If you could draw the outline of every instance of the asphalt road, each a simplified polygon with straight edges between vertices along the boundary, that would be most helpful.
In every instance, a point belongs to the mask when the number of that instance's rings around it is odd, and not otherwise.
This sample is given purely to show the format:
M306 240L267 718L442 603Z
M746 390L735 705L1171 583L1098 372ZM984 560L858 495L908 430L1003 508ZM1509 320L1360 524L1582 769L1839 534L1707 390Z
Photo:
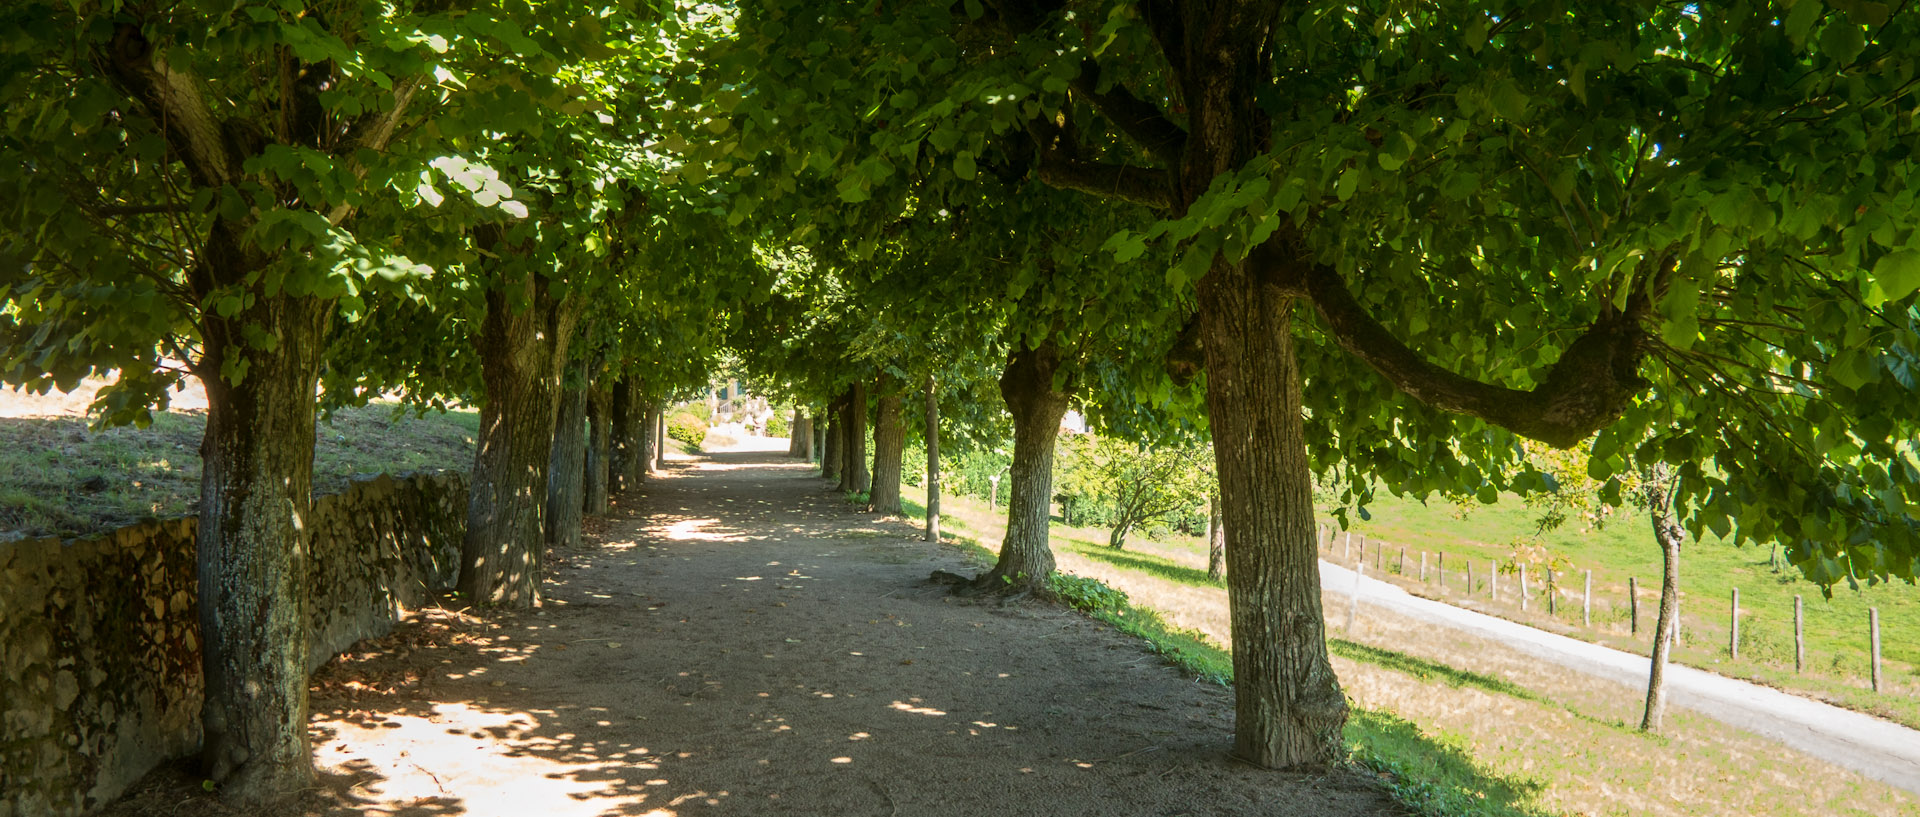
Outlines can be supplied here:
M1683 707L1906 790L1920 794L1920 731L1850 710L1676 664L1669 664L1666 673L1669 705ZM1621 683L1643 694L1650 665L1649 658L1558 635L1492 616L1411 595L1397 586L1362 576L1359 593L1362 603L1489 638L1575 671ZM1354 588L1354 571L1323 561L1320 565L1323 588L1343 595Z

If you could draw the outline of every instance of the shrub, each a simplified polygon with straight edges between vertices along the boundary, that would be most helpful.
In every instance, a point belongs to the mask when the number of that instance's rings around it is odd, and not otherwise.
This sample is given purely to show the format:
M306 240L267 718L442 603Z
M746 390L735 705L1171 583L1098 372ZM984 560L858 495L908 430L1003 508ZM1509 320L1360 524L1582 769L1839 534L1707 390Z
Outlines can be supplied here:
M788 437L792 430L792 408L771 407L771 415L767 421L764 434L769 437Z
M692 413L683 411L672 416L667 423L667 435L691 448L698 448L704 441L708 432L707 423Z

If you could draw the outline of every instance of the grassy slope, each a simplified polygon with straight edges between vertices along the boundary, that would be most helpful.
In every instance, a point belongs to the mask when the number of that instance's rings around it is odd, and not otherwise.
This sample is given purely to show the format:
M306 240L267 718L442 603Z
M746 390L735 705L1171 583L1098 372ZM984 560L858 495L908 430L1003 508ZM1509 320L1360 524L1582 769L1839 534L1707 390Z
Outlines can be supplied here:
M0 417L0 522L0 534L73 537L112 530L147 517L166 517L193 513L199 491L200 463L198 452L205 416L196 412L156 413L154 425L146 429L118 428L94 432L78 417ZM471 467L478 417L472 410L420 416L397 412L394 405L375 404L362 408L342 410L317 425L314 485L318 494L341 491L352 476L426 469L465 469Z
M1766 551L1709 539L1685 545L1681 565L1683 641L1676 660L1723 674L1760 681L1920 727L1920 590L1904 583L1834 588L1830 599L1790 568L1770 568ZM1570 526L1545 536L1548 553L1560 563L1562 599L1556 628L1570 635L1644 653L1657 601L1659 556L1644 518L1628 517L1589 531ZM1534 515L1516 500L1474 508L1462 515L1455 506L1385 498L1370 507L1372 519L1354 524L1354 535L1386 542L1390 562L1402 547L1409 549L1409 573L1417 573L1417 553L1423 550L1476 560L1481 584L1475 594L1484 599L1485 565L1512 556L1510 542L1532 532ZM1882 629L1883 693L1869 690L1868 607L1878 607ZM1797 675L1794 667L1793 596L1804 598L1808 669ZM1639 579L1643 638L1628 635L1627 585L1629 576ZM1732 589L1741 591L1741 657L1734 662L1728 650ZM1594 629L1581 628L1581 572L1594 571ZM1525 616L1512 604L1493 605L1488 611L1515 619L1547 623L1544 605L1536 601ZM1455 561L1448 595L1464 594L1464 577ZM1502 596L1511 602L1514 576L1502 575ZM1541 576L1529 577L1537 594Z
M1905 794L1781 749L1777 745L1686 711L1672 713L1664 736L1637 733L1638 703L1611 684L1587 681L1548 669L1530 674L1507 669L1536 664L1523 655L1498 658L1499 648L1480 643L1449 643L1454 637L1410 621L1329 641L1343 684L1356 704L1346 737L1355 760L1378 772L1407 804L1428 815L1665 814L1720 813L1771 814L1888 814L1915 807ZM1179 597L1162 588L1199 588L1218 594L1191 551L1198 543L1179 545L1143 542L1117 553L1103 546L1101 532L1056 526L1055 548L1068 569L1113 568L1136 601L1070 580L1095 616L1153 642L1162 653L1202 677L1229 677L1230 662L1215 640L1168 622L1176 608L1147 609ZM1003 521L976 499L948 497L942 524L964 546L996 541ZM1459 668L1491 655L1478 669ZM925 513L910 501L910 514Z

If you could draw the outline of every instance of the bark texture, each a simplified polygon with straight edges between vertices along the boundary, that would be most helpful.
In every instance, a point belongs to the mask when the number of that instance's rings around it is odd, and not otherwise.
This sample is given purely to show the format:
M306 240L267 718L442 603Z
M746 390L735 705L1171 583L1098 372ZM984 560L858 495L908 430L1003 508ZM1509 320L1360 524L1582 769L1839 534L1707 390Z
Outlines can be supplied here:
M585 474L583 492L585 514L597 516L606 514L610 508L610 463L612 434L609 425L611 421L611 393L604 385L598 384L587 393L587 417L589 429L586 451Z
M545 539L547 481L560 377L577 314L573 304L554 297L545 279L531 271L514 271L486 293L486 312L476 339L485 391L458 587L469 603L525 608L537 604Z
M905 434L899 390L896 382L887 382L892 378L885 378L879 386L879 395L876 400L874 436L874 452L869 510L883 515L896 516L902 514L901 487Z
M657 443L654 448L655 454L653 468L656 472L665 470L665 442L668 438L666 431L666 408L664 404L655 414L654 433L653 438Z
M799 458L804 456L803 451L807 437L806 418L802 410L797 407L793 411L790 424L788 456Z
M655 403L649 415L648 458L645 468L649 475L658 474L663 468L666 436L664 432L666 403Z
M841 475L844 456L845 420L843 409L844 395L829 402L826 412L823 416L825 423L821 477L838 481ZM845 490L837 484L835 490Z
M1000 380L1000 391L1014 420L1015 446L1010 472L1011 484L1007 499L1008 525L994 568L975 582L981 590L1009 589L1018 592L1044 590L1046 578L1055 571L1056 562L1050 548L1051 477L1060 422L1068 406L1069 394L1054 388L1054 376L1064 361L1060 348L1050 340L1031 350L1023 344L1012 354Z
M548 474L547 513L547 545L554 548L575 549L580 547L585 506L584 489L585 485L587 440L586 419L587 388L583 380L585 366L576 366L576 371L562 387L558 401Z
M199 608L205 684L203 757L207 778L218 783L225 798L245 803L269 802L311 786L313 775L308 729L307 636L309 590L305 584L314 438L316 381L331 304L316 299L262 296L251 309L228 320L205 314L205 354L196 368L206 386L209 408L202 448L203 472L197 536ZM270 352L246 347L241 330L250 324L264 329L280 342ZM223 365L243 355L248 364L246 377L236 386L219 376Z
M1221 518L1220 500L1217 491L1209 500L1208 537L1208 561L1207 574L1209 579L1217 581L1223 578L1224 568L1225 536Z
M644 425L647 419L642 385L636 377L622 377L613 387L611 427L610 489L615 494L638 489L645 472Z
M1208 400L1220 486L1236 697L1235 754L1258 766L1274 768L1327 765L1339 757L1347 707L1327 655L1314 534L1314 514L1302 416L1301 385L1290 329L1290 301L1274 289L1249 280L1246 266L1216 262L1199 287L1208 376Z
M843 464L846 475L847 490L858 492L869 492L872 487L872 473L870 469L868 440L869 400L869 390L865 382L856 382L851 386L849 402L846 409L847 419L846 451Z
M925 436L927 469L926 476L926 506L925 541L940 542L940 496L941 490L939 440L939 411L935 380L929 375L925 388Z
M1661 594L1654 635L1644 713L1640 730L1657 731L1662 727L1665 707L1664 672L1669 661L1672 647L1678 636L1678 573L1683 530L1673 512L1673 478L1662 474L1648 481L1647 493L1650 522L1663 557Z

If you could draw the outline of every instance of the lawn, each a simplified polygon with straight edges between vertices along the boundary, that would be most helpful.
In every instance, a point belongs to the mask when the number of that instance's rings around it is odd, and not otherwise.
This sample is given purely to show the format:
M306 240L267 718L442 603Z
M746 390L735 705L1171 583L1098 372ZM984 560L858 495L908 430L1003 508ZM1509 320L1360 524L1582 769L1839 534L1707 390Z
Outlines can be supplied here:
M1369 612L1356 631L1328 642L1336 671L1354 707L1345 738L1354 761L1376 772L1418 815L1493 815L1910 814L1918 805L1910 795L1687 710L1672 711L1662 735L1637 732L1639 693L1614 683L1546 667L1520 651L1413 620ZM1206 577L1198 541L1140 541L1119 552L1107 548L1103 531L1055 525L1053 544L1072 593L1101 620L1153 642L1161 653L1203 679L1228 676L1224 590ZM943 506L943 527L957 544L988 559L1004 528L1004 512L971 497L948 498ZM921 516L920 490L909 488L909 515ZM1326 603L1345 614L1344 596L1333 592ZM1124 592L1125 596L1090 587L1091 578Z
M199 445L206 418L202 411L155 412L153 425L145 429L126 427L92 431L81 417L57 414L0 417L0 528L0 537L81 536L109 531L149 517L169 517L195 513L201 469ZM472 409L416 415L393 404L376 403L362 408L344 409L316 423L314 489L317 494L338 493L355 477L429 469L467 470L472 464L478 417Z

